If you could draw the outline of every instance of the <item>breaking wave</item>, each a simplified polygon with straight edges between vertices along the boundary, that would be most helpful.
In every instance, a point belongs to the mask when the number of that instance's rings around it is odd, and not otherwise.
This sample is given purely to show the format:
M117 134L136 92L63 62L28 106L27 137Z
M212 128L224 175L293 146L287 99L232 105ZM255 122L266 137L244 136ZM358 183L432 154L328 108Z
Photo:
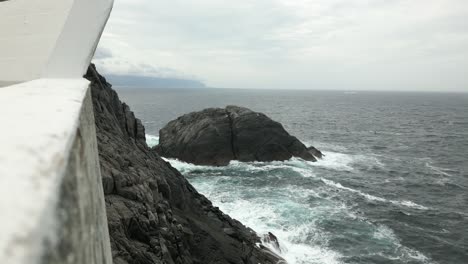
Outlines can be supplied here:
M370 201L386 202L391 203L395 205L404 206L416 209L422 210L426 210L430 209L426 207L415 203L411 201L405 200L402 201L390 200L365 193L361 191L346 187L340 184L330 180L324 179L326 178L321 178L322 181L326 184L333 187L344 190L354 193L358 194L363 197L364 197Z
M159 137L157 136L152 135L148 134L146 134L146 142L149 147L153 147L159 144Z
M267 247L279 254L290 264L347 263L354 257L369 259L377 258L406 263L429 263L430 259L420 252L402 244L400 239L390 227L376 223L362 214L362 198L369 202L394 205L398 207L420 211L428 210L429 208L409 200L399 200L389 199L369 194L355 188L350 187L339 179L333 177L333 175L348 175L349 180L356 175L358 166L370 166L384 168L382 162L373 155L353 155L340 152L324 151L325 157L317 162L311 162L296 158L285 161L263 162L245 162L233 161L223 167L194 165L175 159L164 159L188 178L188 179L198 191L206 196L224 212L256 231L261 236L270 232L279 238L280 252L273 246L266 243ZM339 241L352 239L368 242L354 245L356 251L352 253L340 251Z

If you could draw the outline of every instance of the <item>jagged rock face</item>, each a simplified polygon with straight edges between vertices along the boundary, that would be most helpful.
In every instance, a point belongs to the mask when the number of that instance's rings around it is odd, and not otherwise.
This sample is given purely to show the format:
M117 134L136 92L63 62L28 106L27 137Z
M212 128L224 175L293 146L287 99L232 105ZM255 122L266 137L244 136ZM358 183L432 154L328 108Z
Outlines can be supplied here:
M233 141L231 125L227 111L224 109L209 108L199 112L194 112L180 117L176 120L170 122L164 128L159 131L159 138L160 142L156 149L162 156L177 158L184 161L196 164L211 165L225 165L235 158L232 146Z
M146 145L144 127L125 104L121 103L117 94L91 64L85 77L91 81L92 94L101 171L104 189L113 260L117 264L184 263L182 264L197 263L203 264L214 263L282 263L281 259L263 247L254 246L261 241L254 232L223 213L217 208L212 206L211 202L195 190L186 179Z
M182 116L168 123L164 128L159 131L159 145L154 149L163 156L175 158L195 164L204 165L227 165L231 160L248 161L264 161L287 160L293 157L299 157L311 161L316 161L314 154L318 157L320 152L314 148L308 149L297 138L290 135L281 124L272 120L264 114L255 112L247 108L235 106L229 106L224 109L218 108L210 108L197 112L193 112Z

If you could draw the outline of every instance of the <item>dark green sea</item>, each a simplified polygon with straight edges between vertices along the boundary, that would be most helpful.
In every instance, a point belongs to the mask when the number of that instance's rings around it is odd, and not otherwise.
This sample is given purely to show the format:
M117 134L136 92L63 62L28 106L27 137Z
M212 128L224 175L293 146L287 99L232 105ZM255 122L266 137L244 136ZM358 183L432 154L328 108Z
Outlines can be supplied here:
M279 238L283 256L290 264L309 263L433 263L468 264L468 94L426 93L311 91L216 89L141 89L119 88L119 94L145 124L148 143L156 144L158 131L169 121L185 113L210 107L223 107L231 104L244 106L263 113L282 123L287 130L307 144L315 146L325 154L324 159L314 163L296 159L283 162L255 163L232 162L226 167L197 166L174 160L168 160L186 176L199 192L203 193L225 212L260 233L272 232Z

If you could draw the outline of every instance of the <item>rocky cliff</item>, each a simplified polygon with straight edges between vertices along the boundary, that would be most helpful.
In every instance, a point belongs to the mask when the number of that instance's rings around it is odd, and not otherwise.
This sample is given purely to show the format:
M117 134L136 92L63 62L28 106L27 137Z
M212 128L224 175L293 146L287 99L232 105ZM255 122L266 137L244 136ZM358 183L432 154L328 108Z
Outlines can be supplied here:
M255 233L213 206L209 200L197 192L184 177L147 146L145 142L145 130L140 120L135 117L129 106L119 100L118 96L106 79L97 73L95 67L91 65L85 77L92 82L91 84L101 171L103 180L113 260L117 264L184 263L198 263L202 264L217 263L282 263L281 259L263 246L255 246L262 242Z

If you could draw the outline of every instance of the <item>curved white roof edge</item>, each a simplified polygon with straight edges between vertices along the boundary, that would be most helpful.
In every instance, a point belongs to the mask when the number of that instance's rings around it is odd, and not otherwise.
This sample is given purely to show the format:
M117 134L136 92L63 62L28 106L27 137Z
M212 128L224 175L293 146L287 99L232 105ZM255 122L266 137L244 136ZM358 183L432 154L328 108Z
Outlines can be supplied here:
M54 207L58 198L57 187L62 179L65 165L77 127L84 98L89 88L89 82L82 77L92 58L113 6L113 0L9 0L0 2L0 88L3 84L22 83L0 89L0 117L5 127L0 138L0 192L2 196L0 203L3 219L0 229L0 263L28 263L32 264L39 263L44 249L44 239L55 235Z
M10 0L0 2L0 42L3 46L0 50L0 86L7 84L23 82L41 78L81 78L85 72L92 58L113 6L113 0L43 0L39 1L21 0Z

